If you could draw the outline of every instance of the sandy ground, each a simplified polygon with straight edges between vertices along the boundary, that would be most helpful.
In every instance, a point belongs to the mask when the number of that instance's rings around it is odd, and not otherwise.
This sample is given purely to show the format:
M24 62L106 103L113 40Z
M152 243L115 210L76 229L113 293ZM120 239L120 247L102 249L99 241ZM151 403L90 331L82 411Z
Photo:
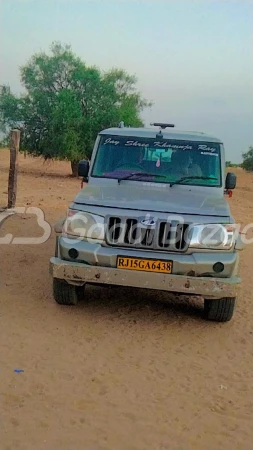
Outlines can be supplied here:
M243 283L234 319L228 324L207 323L201 319L202 303L198 300L128 289L88 288L86 301L73 309L57 306L52 297L51 280L48 269L50 256L54 253L54 235L43 245L1 245L0 278L0 450L133 450L230 449L251 450L253 439L253 319L252 296L252 246L247 246L241 256L241 272ZM45 211L46 219L52 224L62 216L80 185L80 181L69 177L69 166L66 162L46 165L35 159L21 157L17 206L40 206ZM238 186L230 203L236 219L245 224L253 221L253 175L238 170ZM10 231L15 236L41 236L41 231L33 216L20 215L7 219L0 231L0 238ZM8 152L0 149L0 205L7 205ZM23 369L24 373L15 373L14 369Z

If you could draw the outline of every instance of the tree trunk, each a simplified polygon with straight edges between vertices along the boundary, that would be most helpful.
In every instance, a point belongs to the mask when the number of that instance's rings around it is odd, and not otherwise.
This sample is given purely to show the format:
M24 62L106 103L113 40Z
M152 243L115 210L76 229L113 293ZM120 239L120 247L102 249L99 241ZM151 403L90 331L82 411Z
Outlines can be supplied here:
M73 161L71 161L72 176L74 177L78 177L78 166L79 162Z
M8 208L14 208L16 203L17 187L18 162L18 157L20 145L20 131L18 130L11 130L10 135L11 144L10 147L10 166L9 170L8 191Z

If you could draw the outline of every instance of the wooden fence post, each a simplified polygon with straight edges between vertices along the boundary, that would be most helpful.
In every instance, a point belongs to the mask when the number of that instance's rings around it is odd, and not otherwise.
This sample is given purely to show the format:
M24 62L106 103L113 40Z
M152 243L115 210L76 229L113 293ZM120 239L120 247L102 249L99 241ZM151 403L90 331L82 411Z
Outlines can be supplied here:
M18 130L11 130L10 135L10 167L9 171L8 192L8 208L14 208L16 203L17 187L18 162L18 157L20 142L20 131Z

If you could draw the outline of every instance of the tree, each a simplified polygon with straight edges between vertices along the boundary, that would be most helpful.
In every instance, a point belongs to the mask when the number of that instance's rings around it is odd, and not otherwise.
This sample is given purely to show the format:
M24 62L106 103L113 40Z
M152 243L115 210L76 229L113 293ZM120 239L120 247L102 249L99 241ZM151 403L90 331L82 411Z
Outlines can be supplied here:
M8 87L3 87L0 93L0 123L5 130L15 127L22 131L21 149L35 156L41 156L46 159L65 159L71 161L73 171L76 166L76 162L83 158L90 158L94 142L98 132L104 128L117 125L121 120L130 126L142 126L140 112L151 104L144 99L136 89L136 78L119 69L113 69L105 74L95 67L89 67L78 57L74 54L69 46L64 46L59 43L53 43L51 47L51 54L41 53L33 55L29 62L21 68L21 80L26 92L20 96L13 95Z
M242 154L243 160L241 167L246 170L249 171L253 171L253 146L250 146L248 151Z

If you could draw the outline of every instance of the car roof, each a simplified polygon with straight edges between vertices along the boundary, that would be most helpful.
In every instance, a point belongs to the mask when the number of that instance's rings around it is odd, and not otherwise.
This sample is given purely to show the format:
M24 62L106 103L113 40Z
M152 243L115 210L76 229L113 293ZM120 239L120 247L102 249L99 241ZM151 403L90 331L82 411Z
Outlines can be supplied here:
M167 131L166 129L161 131L164 139L168 139L188 141L194 141L222 143L222 141L215 137L201 132L189 131L184 131L168 129ZM133 137L152 138L156 138L159 131L157 128L138 128L126 127L118 128L110 128L103 130L98 134L103 135L107 135Z

